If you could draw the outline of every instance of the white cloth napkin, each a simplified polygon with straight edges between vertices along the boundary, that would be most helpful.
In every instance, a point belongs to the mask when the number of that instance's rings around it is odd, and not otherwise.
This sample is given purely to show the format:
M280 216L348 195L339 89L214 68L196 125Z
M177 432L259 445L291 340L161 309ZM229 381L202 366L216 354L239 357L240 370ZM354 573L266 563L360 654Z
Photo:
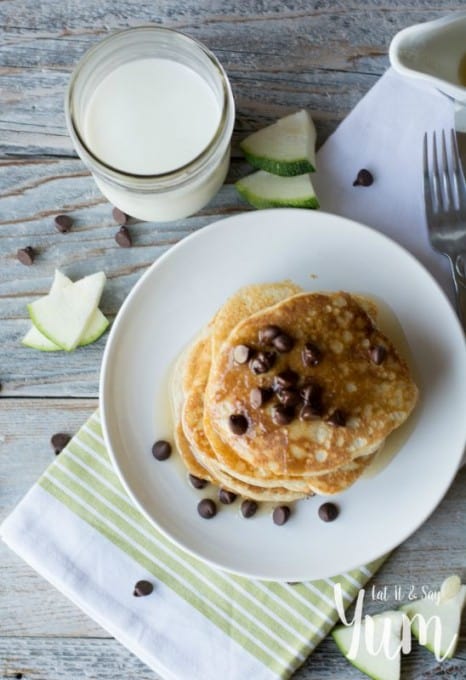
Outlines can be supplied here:
M422 164L422 140L425 131L453 128L454 122L454 108L452 102L438 92L420 85L416 81L403 78L390 69L357 105L323 146L318 154L315 187L322 209L361 222L382 232L402 245L421 261L437 280L452 301L453 287L446 258L433 251L428 241L424 211ZM352 186L357 174L362 167L371 170L375 182L370 187Z
M304 660L337 620L333 597L333 584L340 581L348 605L379 564L367 565L335 579L295 586L257 583L217 572L185 555L151 527L131 504L108 461L97 415L89 421L0 528L3 539L33 567L164 678L182 680L242 679L269 680L288 677ZM388 71L333 134L319 152L316 185L322 209L352 218L382 231L404 245L428 267L447 292L452 291L447 264L429 247L424 223L421 169L421 141L424 130L451 126L453 118L452 104L434 92L424 90ZM148 597L134 598L131 591L134 583L141 578L155 582L154 592ZM361 168L368 168L376 179L371 187L353 187L352 182Z

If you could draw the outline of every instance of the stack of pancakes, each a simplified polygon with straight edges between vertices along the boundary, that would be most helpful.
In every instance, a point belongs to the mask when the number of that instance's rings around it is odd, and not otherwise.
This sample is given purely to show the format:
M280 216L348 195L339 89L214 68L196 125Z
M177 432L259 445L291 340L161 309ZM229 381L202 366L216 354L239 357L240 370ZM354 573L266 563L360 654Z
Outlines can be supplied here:
M196 340L183 353L176 365L172 385L172 400L175 419L175 443L190 474L253 500L290 501L314 494L334 495L354 483L369 465L389 434L406 420L416 403L418 392L407 366L390 341L376 326L377 309L374 303L344 292L304 292L290 281L253 285L242 288L226 302Z

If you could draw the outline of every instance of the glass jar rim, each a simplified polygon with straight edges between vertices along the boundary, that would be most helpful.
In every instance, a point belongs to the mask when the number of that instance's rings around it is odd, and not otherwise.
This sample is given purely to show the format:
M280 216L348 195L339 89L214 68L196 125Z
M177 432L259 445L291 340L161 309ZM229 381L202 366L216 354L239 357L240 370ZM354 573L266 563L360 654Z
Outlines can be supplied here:
M108 179L120 183L125 180L141 181L145 184L152 181L156 183L185 178L187 171L200 169L216 149L228 122L229 104L232 97L228 78L222 66L214 54L201 42L181 32L168 28L148 24L117 31L108 36L87 50L78 62L73 70L65 95L65 114L71 134L80 151L87 160L92 162L101 173ZM190 45L199 49L208 59L220 78L223 93L220 119L214 134L209 142L200 153L186 163L171 170L161 173L141 174L124 171L107 163L93 152L84 140L76 121L72 104L75 86L82 70L99 52L116 39L129 34L135 34L140 32L159 34L170 34Z

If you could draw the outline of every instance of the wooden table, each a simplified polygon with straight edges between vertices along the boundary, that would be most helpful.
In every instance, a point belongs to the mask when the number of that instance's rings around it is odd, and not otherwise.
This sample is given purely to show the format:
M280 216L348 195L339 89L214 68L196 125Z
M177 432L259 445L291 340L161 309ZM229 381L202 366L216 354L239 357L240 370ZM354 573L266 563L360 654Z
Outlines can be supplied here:
M237 104L235 140L283 115L303 107L313 111L321 143L386 69L388 41L400 28L464 7L464 2L356 0L352 2L287 0L265 2L230 0L193 1L65 0L4 0L0 5L0 383L0 519L6 516L54 457L48 440L55 431L74 432L96 405L99 370L105 339L73 354L42 354L22 347L19 340L29 326L25 304L47 291L56 266L74 278L103 268L109 277L102 303L104 313L114 316L131 287L147 267L174 242L220 217L245 210L231 183L246 169L235 147L228 181L210 205L193 217L170 224L139 223L131 226L135 247L121 250L113 240L117 229L108 204L73 151L64 124L63 95L72 67L88 47L114 30L151 22L180 30L204 42L219 56L231 80ZM152 679L156 676L8 550L0 544L0 677L37 680L122 679ZM444 500L425 525L392 555L374 579L377 589L387 585L390 596L387 606L395 605L392 594L394 585L436 588L447 574L464 571L465 547L466 471L462 470ZM466 649L463 637L456 659L439 667L431 654L417 648L403 663L404 678L466 678ZM326 639L296 677L309 680L362 678L339 654L332 640ZM53 223L54 215L69 211L76 222L68 234L57 233ZM30 245L37 249L37 258L32 267L22 266L14 257L18 248ZM367 611L381 607L369 599Z

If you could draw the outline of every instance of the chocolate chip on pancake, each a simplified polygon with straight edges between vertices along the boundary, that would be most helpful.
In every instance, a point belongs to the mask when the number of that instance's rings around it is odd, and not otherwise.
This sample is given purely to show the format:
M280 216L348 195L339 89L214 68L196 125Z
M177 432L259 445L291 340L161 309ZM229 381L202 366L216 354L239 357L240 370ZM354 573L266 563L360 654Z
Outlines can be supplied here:
M189 474L189 480L192 486L196 489L202 489L206 486L210 483L206 480L196 476L197 475Z
M249 362L249 366L252 372L256 375L266 373L272 368L276 360L276 356L274 352L267 352L261 351Z
M335 409L328 417L326 421L329 425L343 427L346 425L347 419L346 413L340 409Z
M303 421L308 421L315 420L319 419L322 415L322 407L319 405L305 404L299 412L299 419Z
M240 414L232 414L229 418L229 426L232 433L238 435L243 435L247 431L248 427L248 420L244 415Z
M277 397L281 404L285 406L292 407L296 406L300 403L301 399L299 393L295 390L291 388L286 389L282 389L277 391Z
M287 389L293 387L298 383L299 379L299 375L294 371L290 369L286 369L275 376L274 381L274 390Z
M198 504L197 509L200 516L205 519L210 519L214 517L217 513L217 508L214 501L208 498L201 500Z
M277 525L281 526L287 522L290 516L291 512L289 506L283 505L284 506L279 506L274 509L273 514L273 522Z
M286 353L290 352L293 347L294 347L295 343L294 339L289 335L285 333L281 333L273 339L272 343L275 349L281 353Z
M245 364L253 357L253 352L252 348L244 344L240 344L235 347L233 351L233 357L234 361L238 364Z
M323 391L321 386L315 382L307 382L301 387L300 391L300 395L303 400L305 404L316 403L321 401Z
M267 344L272 342L276 337L282 334L282 329L275 325L267 325L260 329L258 335L259 341Z
M227 505L231 504L236 500L237 496L238 495L226 489L222 488L219 489L218 497L220 502Z
M272 412L272 419L275 424L280 425L286 425L292 422L294 418L295 414L293 407L282 405L284 404L278 404L273 407Z
M322 359L322 352L316 344L312 342L306 342L302 350L301 356L304 366L309 367L318 365Z
M252 407L256 409L261 407L265 404L272 398L273 394L273 390L270 388L266 388L256 387L251 390L250 395L250 403Z
M379 344L372 347L369 353L371 359L374 364L379 365L383 362L387 354L387 350L384 346Z
M251 518L256 513L258 508L258 504L253 500L246 499L241 504L241 513L244 518Z

